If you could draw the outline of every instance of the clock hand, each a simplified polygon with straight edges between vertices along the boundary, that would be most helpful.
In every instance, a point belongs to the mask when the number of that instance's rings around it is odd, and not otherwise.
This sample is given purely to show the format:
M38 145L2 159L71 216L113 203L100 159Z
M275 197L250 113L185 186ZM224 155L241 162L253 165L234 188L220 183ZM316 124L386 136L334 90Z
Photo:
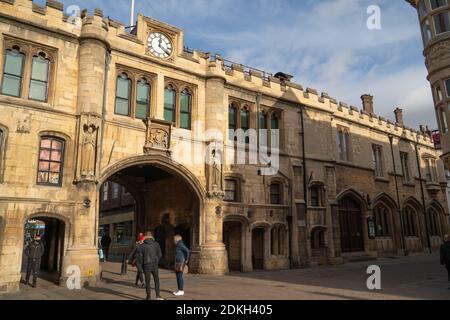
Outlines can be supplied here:
M170 55L170 51L169 51L161 45L161 42L159 46L166 54Z

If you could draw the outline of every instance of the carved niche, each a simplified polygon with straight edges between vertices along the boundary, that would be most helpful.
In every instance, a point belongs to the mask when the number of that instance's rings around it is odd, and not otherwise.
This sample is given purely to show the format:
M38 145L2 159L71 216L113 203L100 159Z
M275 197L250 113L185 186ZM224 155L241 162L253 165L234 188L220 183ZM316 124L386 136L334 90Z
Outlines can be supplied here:
M146 126L146 139L143 152L147 155L157 153L162 153L168 156L172 155L170 151L171 143L171 138L172 124L160 120L148 118L143 120L143 121Z
M223 185L223 145L221 145L216 141L212 141L208 143L207 152L207 157L206 168L207 178L208 196L211 198L218 198L223 199L225 195Z
M77 176L75 183L90 182L97 183L96 176L97 153L98 147L99 120L96 115L87 114L83 114L80 119L80 125L78 149L79 150Z

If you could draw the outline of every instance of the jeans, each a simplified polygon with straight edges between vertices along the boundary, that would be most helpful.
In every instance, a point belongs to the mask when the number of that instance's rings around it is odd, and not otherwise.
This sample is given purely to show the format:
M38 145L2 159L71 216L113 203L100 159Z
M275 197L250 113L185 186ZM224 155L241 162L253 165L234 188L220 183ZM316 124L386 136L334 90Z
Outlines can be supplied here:
M184 285L183 272L176 272L176 276L177 282L178 290L183 291L184 289Z
M144 272L142 267L138 262L136 265L137 270L136 279L136 284L138 284L140 282L142 285L144 282L144 275L143 277Z
M27 269L25 282L28 284L31 276L33 276L33 281L32 279L33 285L34 286L36 286L37 279L37 275L40 267L40 262L41 261L37 260L28 259L27 264Z
M155 285L156 297L160 297L160 290L159 277L158 270L152 269L144 265L145 284L146 288L147 298L145 299L150 300L151 298L151 276L153 276L154 281Z

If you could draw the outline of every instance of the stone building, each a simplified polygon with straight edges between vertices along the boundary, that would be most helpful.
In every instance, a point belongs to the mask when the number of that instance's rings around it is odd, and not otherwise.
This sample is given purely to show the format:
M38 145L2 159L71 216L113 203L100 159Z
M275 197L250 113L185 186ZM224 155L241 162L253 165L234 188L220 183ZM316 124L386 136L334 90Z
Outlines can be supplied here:
M442 158L447 169L450 169L450 135L449 131L450 115L450 2L447 0L406 0L410 3L417 9L424 47L425 64L428 70L428 79L431 85L435 108L441 139L443 153Z
M375 115L373 96L363 94L363 110L337 101L326 94L294 83L291 76L281 72L274 75L227 61L220 56L185 48L182 30L139 14L135 28L128 33L123 24L106 17L98 9L91 15L83 11L80 18L65 15L61 3L50 1L42 8L29 0L0 0L1 87L0 92L0 292L18 289L23 245L24 224L29 218L58 222L60 232L54 237L61 285L79 268L84 283L96 284L100 270L97 246L102 185L106 182L117 182L132 195L135 203L134 233L152 229L160 242L165 240L167 260L173 247L171 236L182 232L192 248L191 270L198 273L222 275L231 270L249 271L304 267L324 263L341 263L349 260L407 253L421 253L437 247L443 234L448 231L448 212L444 191L446 185L443 166L427 130L416 131L404 125L401 108L396 109L396 122ZM258 129L262 134L241 135Z

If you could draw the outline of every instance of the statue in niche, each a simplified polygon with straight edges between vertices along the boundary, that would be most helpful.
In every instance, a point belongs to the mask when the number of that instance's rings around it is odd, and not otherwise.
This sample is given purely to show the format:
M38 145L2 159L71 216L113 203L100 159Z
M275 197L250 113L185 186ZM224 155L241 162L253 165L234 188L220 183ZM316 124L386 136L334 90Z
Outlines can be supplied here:
M81 162L82 163L81 170L81 174L83 178L89 179L94 179L95 173L95 160L97 136L97 131L98 127L93 124L89 125L85 124L83 128L83 132Z
M221 190L222 188L222 155L221 151L216 148L215 147L212 151L211 156L211 175L212 189L215 190Z

